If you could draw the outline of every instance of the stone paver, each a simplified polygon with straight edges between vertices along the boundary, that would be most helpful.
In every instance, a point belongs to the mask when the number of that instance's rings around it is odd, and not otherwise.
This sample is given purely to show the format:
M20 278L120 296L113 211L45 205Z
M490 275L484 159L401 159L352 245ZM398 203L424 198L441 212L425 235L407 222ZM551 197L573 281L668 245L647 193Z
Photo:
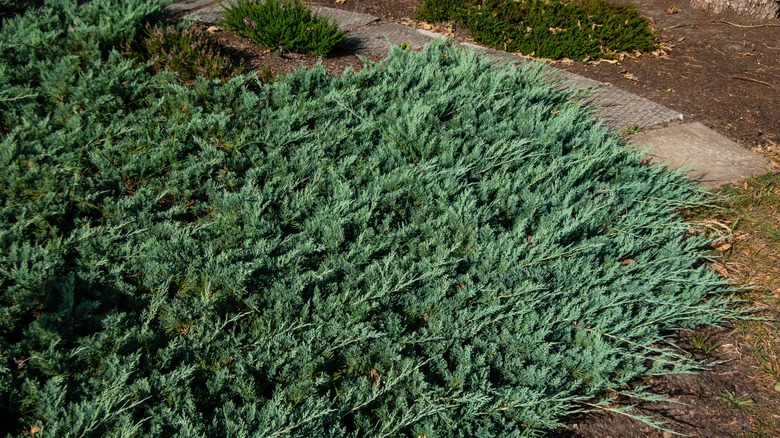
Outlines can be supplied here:
M223 2L218 2L197 10L186 16L187 18L191 19L195 22L207 24L214 24L218 22L222 19L226 4Z
M338 24L339 28L343 31L351 32L361 27L378 20L379 18L371 15L338 9L320 6L314 6L313 11L318 15L333 20Z
M170 4L166 7L167 10L173 13L177 13L187 11L198 9L211 5L220 1L221 0L181 0Z
M646 128L671 122L682 121L684 117L682 114L649 100L616 88L602 86L594 90L593 94L583 99L583 105L594 107L594 116L603 120L605 125L617 132L623 132L632 128Z
M385 56L389 51L391 47L401 44L409 44L411 49L418 50L433 40L430 32L425 33L411 27L395 23L388 23L377 26L365 27L354 31L345 39L344 44L359 54L371 53Z
M633 147L647 152L647 156L653 161L674 168L690 168L689 176L700 180L701 185L713 187L741 180L771 170L771 166L767 160L701 124L699 122L668 127L632 136L629 141Z

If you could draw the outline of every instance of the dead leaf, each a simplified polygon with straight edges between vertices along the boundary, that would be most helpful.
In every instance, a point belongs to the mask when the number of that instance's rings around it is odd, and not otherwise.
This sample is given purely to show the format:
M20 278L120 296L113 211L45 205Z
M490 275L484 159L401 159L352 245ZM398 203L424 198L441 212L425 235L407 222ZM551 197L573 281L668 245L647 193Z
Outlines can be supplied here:
M375 389L379 389L381 383L380 380L380 375L378 371L376 369L372 369L370 373L370 377L372 384L377 388Z
M592 65L598 65L602 63L615 64L619 64L619 61L614 59L599 59L601 60L593 61L589 61L589 64Z
M221 31L221 30L222 29L217 26L212 25L207 28L206 31L213 34L214 33Z
M719 264L715 263L714 263L710 266L717 272L722 276L727 278L729 277L729 273L727 269L723 266Z
M731 249L732 245L729 243L725 243L715 248L716 251L723 252L727 251L727 250Z
M639 79L634 75L627 71L626 71L622 73L622 76L626 79L634 81L638 81Z
M676 6L672 5L667 9L667 13L671 15L671 14L675 14L679 12L679 10Z
M40 432L41 428L37 425L32 425L27 433L32 437L34 438L36 434L36 433Z
M621 261L620 264L622 266L630 265L635 263L637 262L633 259L628 258Z
M663 49L657 49L653 51L650 54L657 58L665 59L669 59L668 52Z

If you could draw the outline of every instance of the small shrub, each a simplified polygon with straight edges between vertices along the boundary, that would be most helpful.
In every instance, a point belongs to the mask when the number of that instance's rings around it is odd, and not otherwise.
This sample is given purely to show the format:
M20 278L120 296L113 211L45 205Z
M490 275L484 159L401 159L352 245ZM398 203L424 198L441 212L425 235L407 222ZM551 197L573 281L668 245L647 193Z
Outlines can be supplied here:
M426 0L418 13L419 18L436 21L446 19L458 21L467 27L476 41L494 48L545 58L582 60L592 58L613 58L616 54L627 51L646 51L654 48L654 35L647 20L638 13L633 5L613 3L605 0L581 0L577 1L559 0L484 0L477 2L468 2L464 0Z
M276 49L281 53L286 52L306 53L319 56L325 56L344 39L346 33L339 30L336 24L313 13L310 8L295 0L268 0L263 3L252 0L239 0L226 8L222 25L250 39L267 48Z
M459 13L466 10L468 3L464 0L424 0L415 12L415 18L419 20L430 22L445 21L457 18Z
M0 0L0 17L9 14L21 13L32 7L37 7L43 5L43 0Z
M153 26L147 24L145 35L138 49L130 49L131 55L135 58L152 62L151 69L155 72L166 70L174 72L183 81L189 82L200 76L210 79L232 77L243 72L243 66L223 54L215 37L195 25L187 27L162 25L158 24Z

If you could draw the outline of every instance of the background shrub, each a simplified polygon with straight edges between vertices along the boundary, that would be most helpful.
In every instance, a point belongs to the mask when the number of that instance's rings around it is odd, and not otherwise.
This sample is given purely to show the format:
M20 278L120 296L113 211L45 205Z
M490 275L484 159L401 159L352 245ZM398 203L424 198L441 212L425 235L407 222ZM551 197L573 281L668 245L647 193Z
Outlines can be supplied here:
M496 70L475 55L436 42L419 53L394 49L385 61L332 78L322 68L302 69L260 88L254 76L240 76L224 83L199 79L185 88L169 73L154 75L104 46L122 34L129 39L162 4L125 0L86 3L62 0L42 11L13 19L0 32L0 99L5 129L0 141L0 371L0 432L18 434L35 424L47 436L351 436L414 435L507 436L552 429L582 401L596 402L639 375L691 370L692 364L662 342L671 330L716 322L726 315L725 282L700 262L707 242L681 220L676 210L706 196L680 177L641 163L638 156L542 79L538 68Z
M28 9L34 7L38 7L43 4L43 0L0 0L0 19L6 16L26 11Z
M639 14L631 3L615 3L604 0L483 0L470 2L466 0L425 0L418 12L418 17L425 20L436 21L447 19L458 21L468 28L475 41L498 49L544 58L581 60L591 58L611 58L624 51L646 51L654 48L654 35L647 20Z
M331 52L344 38L346 33L339 30L336 24L314 14L309 7L296 0L269 0L262 2L254 0L236 0L236 3L229 3L224 13L223 26L249 38L264 47L282 52L289 51L324 56Z
M415 18L419 20L430 22L434 22L452 20L456 20L460 18L462 13L468 9L468 0L424 0L417 8L415 12Z
M139 60L148 60L151 64L152 71L157 72L164 69L176 73L178 77L184 81L192 81L198 76L202 76L208 79L227 78L240 74L243 70L243 66L224 55L215 37L194 24L183 24L172 26L161 24L153 25L147 25L145 34L137 49L131 49L131 55Z

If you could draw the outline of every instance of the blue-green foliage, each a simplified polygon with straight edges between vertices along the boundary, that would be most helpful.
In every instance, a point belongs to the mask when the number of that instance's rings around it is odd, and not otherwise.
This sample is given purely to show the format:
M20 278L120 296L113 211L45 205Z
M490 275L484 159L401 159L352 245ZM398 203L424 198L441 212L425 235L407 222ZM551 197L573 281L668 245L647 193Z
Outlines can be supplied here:
M651 169L540 78L538 68L496 70L477 57L438 42L417 53L395 49L387 59L360 72L330 78L322 68L302 70L266 86L246 75L223 83L198 79L192 88L181 86L170 73L152 76L110 50L160 5L140 1L107 0L76 7L74 1L58 0L42 12L7 23L0 32L0 99L3 135L0 144L0 380L0 425L14 435L35 424L44 436L400 436L509 436L555 428L566 413L641 374L688 370L691 364L660 346L670 329L717 322L724 315L723 282L700 264L704 239L691 236L675 209L702 197L690 183L660 169Z

